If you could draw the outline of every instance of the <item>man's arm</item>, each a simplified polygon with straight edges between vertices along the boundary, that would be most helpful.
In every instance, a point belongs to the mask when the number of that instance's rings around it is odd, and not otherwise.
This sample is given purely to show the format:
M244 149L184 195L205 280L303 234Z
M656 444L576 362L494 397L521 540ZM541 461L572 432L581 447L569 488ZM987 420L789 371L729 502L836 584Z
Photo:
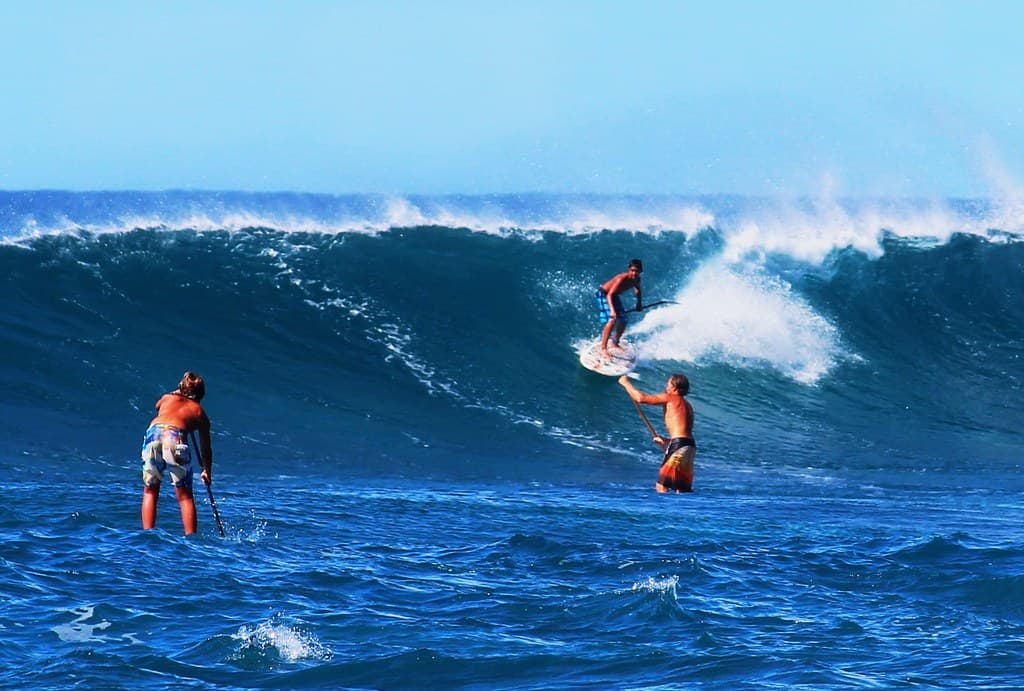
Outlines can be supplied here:
M634 401L638 403L651 403L658 396L649 396L641 392L635 387L627 376L623 375L617 380L626 390ZM662 435L658 434L651 428L652 435L652 439L663 451L666 447L668 442Z
M623 375L618 378L618 382L627 392L633 401L639 402L639 397L643 395L632 383L630 379L625 375Z
M636 297L636 310L640 312L643 308L642 301L642 289L638 278L634 289Z
M209 485L212 480L212 469L213 459L211 433L211 428L209 419L204 412L200 420L199 428L200 450L201 457L200 461L202 468L201 476L205 483Z
M633 385L631 380L625 375L621 375L618 380L621 385L635 402L654 405L666 403L668 399L667 394L646 394L640 391Z

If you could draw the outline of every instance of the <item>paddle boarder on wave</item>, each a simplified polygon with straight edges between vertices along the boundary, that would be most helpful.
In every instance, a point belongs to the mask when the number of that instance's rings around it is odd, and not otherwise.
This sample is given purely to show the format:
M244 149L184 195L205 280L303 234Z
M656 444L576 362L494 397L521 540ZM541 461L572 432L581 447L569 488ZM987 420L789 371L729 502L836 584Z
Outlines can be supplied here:
M643 310L640 280L643 269L642 260L634 258L629 263L627 271L616 275L601 285L595 296L600 319L604 325L602 332L599 353L606 358L609 357L608 345L610 338L614 347L618 347L628 321L619 295L632 288L636 296L636 311ZM613 327L616 335L611 338Z
M193 480L192 453L188 443L190 432L199 432L201 478L208 486L212 479L212 450L209 418L199 403L205 394L205 383L202 376L188 370L183 376L176 391L162 395L156 404L157 415L152 420L146 433L141 453L144 488L141 511L143 529L155 528L160 487L165 474L169 474L179 503L184 533L188 535L197 532L197 518L192 488Z
M696 447L692 432L694 413L692 405L685 398L689 391L689 380L684 374L674 374L669 377L663 394L646 394L638 390L626 375L617 380L626 390L637 407L653 436L653 440L664 450L664 456L655 487L656 491L663 493L674 491L678 493L692 491ZM670 438L666 439L660 435L656 434L638 404L664 405L664 423Z

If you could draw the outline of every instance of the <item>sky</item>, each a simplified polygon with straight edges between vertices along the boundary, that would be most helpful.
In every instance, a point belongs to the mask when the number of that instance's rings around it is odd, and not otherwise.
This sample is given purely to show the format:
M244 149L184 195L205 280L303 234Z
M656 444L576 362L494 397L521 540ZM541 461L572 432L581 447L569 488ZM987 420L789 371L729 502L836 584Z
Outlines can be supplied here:
M697 2L522 0L516 2L259 0L90 2L0 2L0 189L137 190L188 189L405 194L480 194L517 192L982 197L1020 195L1024 169L1024 51L1020 40L1024 2L910 0Z

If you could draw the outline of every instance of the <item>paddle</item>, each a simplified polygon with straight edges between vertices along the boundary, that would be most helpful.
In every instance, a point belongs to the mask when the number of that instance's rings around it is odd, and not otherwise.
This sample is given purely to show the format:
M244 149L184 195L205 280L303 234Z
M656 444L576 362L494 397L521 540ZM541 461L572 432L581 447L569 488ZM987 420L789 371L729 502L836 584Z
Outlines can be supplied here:
M625 310L624 312L626 313L642 311L653 307L665 304L679 304L675 301L671 300L660 300L648 304L643 306L643 308L639 310L634 308L634 309Z
M225 531L214 496L212 492L211 483L205 483L208 496L216 523L221 537L225 537ZM190 435L192 443L196 449L200 459L200 465L202 465L202 451L194 432Z
M641 406L638 402L634 400L634 404L641 418L653 437L660 436L655 430L649 421Z

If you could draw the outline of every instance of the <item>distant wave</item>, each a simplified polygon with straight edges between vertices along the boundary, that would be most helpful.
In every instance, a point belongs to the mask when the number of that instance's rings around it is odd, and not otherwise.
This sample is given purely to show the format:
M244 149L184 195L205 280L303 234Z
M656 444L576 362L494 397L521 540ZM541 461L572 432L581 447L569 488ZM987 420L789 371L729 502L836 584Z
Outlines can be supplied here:
M773 199L716 196L694 197L663 195L578 195L388 196L359 195L341 196L283 193L195 192L184 191L84 193L45 191L37 192L0 192L0 236L8 242L67 232L113 233L144 229L213 231L255 228L318 234L370 233L430 226L457 228L492 234L557 232L573 235L615 231L649 234L678 232L689 235L712 228L723 236L723 256L732 262L775 253L810 262L821 262L833 251L851 248L876 256L883 250L882 238L893 236L933 244L945 243L955 234L973 234L994 241L1018 241L1024 232L1024 203L971 200L875 200Z

